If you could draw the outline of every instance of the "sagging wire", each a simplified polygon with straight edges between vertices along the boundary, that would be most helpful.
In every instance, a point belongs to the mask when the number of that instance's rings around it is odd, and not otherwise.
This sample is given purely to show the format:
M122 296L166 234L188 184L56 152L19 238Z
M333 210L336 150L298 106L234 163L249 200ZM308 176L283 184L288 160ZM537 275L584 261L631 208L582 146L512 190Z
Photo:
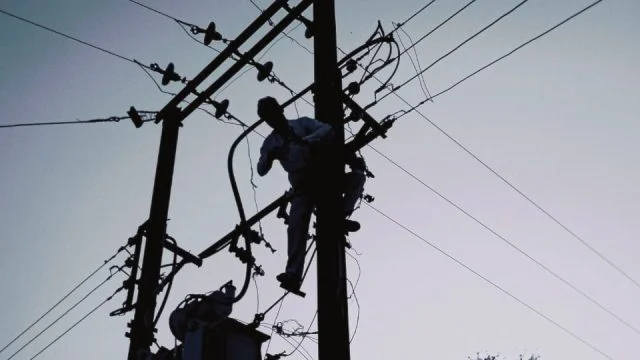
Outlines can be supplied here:
M395 29L390 32L390 34L392 34L396 31L404 26L410 21L425 10L437 0L432 0L426 4L421 8L415 12L410 16L406 19L398 24L398 25Z
M416 73L420 73L422 71L419 56L415 47L413 47L413 50L415 58L415 62L411 55L408 55L410 61ZM426 99L432 99L429 89L424 78L424 73L418 78L420 87ZM413 46L413 41L410 35L402 28L401 31L409 40ZM406 49L405 45L400 37L397 38L403 48Z
M259 287L256 279L257 273L258 272L254 272L252 275L252 279L254 283L256 291L256 313L259 312L260 306L260 300Z
M438 63L458 50L466 44L505 18L514 12L523 5L527 3L530 0L522 0L512 8L506 12L502 14L497 18L487 25L466 39L456 46L434 61L428 66L423 69L418 73L397 86L391 91L383 95L378 101L378 102L401 89L404 86L420 76Z
M312 354L307 350L305 346L299 346L291 341L289 338L279 335L278 335L281 339L287 343L291 348L296 349L300 356L306 360L310 360L314 358ZM278 360L286 356L288 356L285 350L281 352L276 354L270 354L265 351L265 355L264 360ZM271 329L271 326L265 325L259 325L265 328Z
M38 323L79 288L84 284L105 266L115 259L122 251L125 251L128 245L124 245L119 248L113 255L108 258L99 266L69 291L51 307L37 319L5 345L0 349L0 353L2 352L10 346L21 337L34 326Z
M101 307L108 302L113 299L114 296L124 289L124 285L115 290L113 294L108 297L96 306L85 315L73 324L67 329L38 352L29 360L33 360L45 351L59 340L74 328L77 326L95 312Z
M302 346L302 344L306 337L306 335L302 335L302 336L296 347L290 353L286 354L283 355L283 357L291 356L294 353ZM317 309L310 323L305 332L308 333L311 327L315 321L317 317L318 312Z
M250 175L250 184L252 188L254 204L257 212L258 212L260 208L258 203L257 196L257 190L258 186L255 183L255 175L253 165L252 153L251 148L249 137L246 137L247 150L249 163ZM259 219L258 224L259 232L260 236L264 238L264 234L261 222ZM246 125L242 127L246 129Z
M349 298L353 297L356 303L357 307L357 313L356 322L352 336L350 338L349 342L350 344L353 340L357 332L359 324L360 314L360 305L356 294L354 285L353 284L350 279L346 279L350 285L352 290L352 294Z
M70 312L83 302L90 296L110 280L117 274L121 272L127 274L124 270L124 266L113 266L109 269L111 274L104 280L96 286L91 290L89 292L60 315L52 322L34 336L26 343L22 346L10 356L6 359L8 360L12 359L34 341L39 338L42 334L48 330Z
M502 293L526 308L555 326L559 329L606 358L612 360L613 358L586 340L562 325L518 297L461 261L448 253L413 230L409 228L394 218L370 204L366 204L367 206L380 215L390 221L410 234L414 237L430 247L437 252L453 261L458 265L462 267L492 286Z
M399 110L402 114L397 117L398 118L402 117L416 110L427 102L451 90L467 80L471 78L490 67L502 60L510 56L523 48L548 34L600 3L603 0L598 0L579 10L563 20L533 37L501 56L481 67L454 83L443 90L438 92L429 98L422 101L412 106L407 110ZM639 288L640 286L634 279L633 281ZM630 278L626 274L625 277ZM409 105L409 102L404 101Z
M195 41L219 53L221 52L207 44L211 41L221 41L226 44L230 44L231 40L224 38L215 28L215 23L211 22L207 29L202 29L195 25L177 18L144 4L138 2L134 0L128 0L148 10L168 18L174 21ZM293 94L293 90L277 77L275 73L271 70L270 61L264 65L250 58L249 64L257 68L259 72L259 79L265 79L272 83L278 84ZM247 69L232 80L215 95L212 97L215 99L229 86L247 72L250 69ZM280 40L285 37L295 40L288 35L288 33L283 33L283 36L269 47L258 60L265 56L268 50ZM245 55L237 51L231 57L232 60L237 61ZM201 41L193 36L200 33L210 34L208 38L205 34L205 40ZM300 22L289 32L294 30L304 23ZM160 91L168 94L175 95L161 89ZM155 69L144 66L149 70L156 71ZM269 20L271 26L274 26L273 22ZM303 44L297 44L304 48ZM154 78L157 87L160 88ZM189 28L188 32L185 27ZM184 78L182 80L187 81Z
M218 32L215 31L215 24L212 28L211 26L207 29L203 29L195 25L177 18L159 10L147 5L134 0L128 0L131 2L143 8L165 17L172 20L176 22L179 27L192 39L198 43L207 47L213 50L218 53L221 51L217 49L204 42L202 42L195 37L196 34L203 33L207 34L209 29L213 30L208 33L216 38L211 40L222 40L222 38L218 38L214 35ZM188 26L189 30L186 29Z
M267 314L279 303L278 310L274 319L274 323L276 323L285 299L289 295L290 291L284 291L286 292L271 305L271 306L261 313L256 314L250 326L254 327L258 327L262 322ZM303 284L317 251L317 248L314 247L313 253L309 259L301 280ZM307 255L315 242L315 238L308 246L305 252ZM269 341L265 353L268 352L269 347L271 343L271 337L273 334L274 330L272 327Z
M356 264L358 270L358 274L356 279L355 284L353 287L353 292L356 289L359 283L361 277L362 271L359 261L356 256L355 256L348 251L347 250L346 254L353 259ZM351 250L352 250L358 255L362 255L359 253L352 247ZM350 300L351 296L351 295L347 296Z
M168 283L163 299L155 317L153 321L153 327L155 328L162 314L168 300L171 290L173 283L174 278L171 278ZM173 252L172 268L172 272L176 270L177 264L177 252ZM168 235L165 235L166 240L172 242L177 248L178 246L176 239Z
M467 80L504 59L510 56L521 49L544 36L577 17L601 2L603 0L598 0L579 10L555 25L542 32L501 56L483 66L454 83L448 87L432 96L432 99L437 97L451 90ZM636 285L640 287L640 285L636 281Z

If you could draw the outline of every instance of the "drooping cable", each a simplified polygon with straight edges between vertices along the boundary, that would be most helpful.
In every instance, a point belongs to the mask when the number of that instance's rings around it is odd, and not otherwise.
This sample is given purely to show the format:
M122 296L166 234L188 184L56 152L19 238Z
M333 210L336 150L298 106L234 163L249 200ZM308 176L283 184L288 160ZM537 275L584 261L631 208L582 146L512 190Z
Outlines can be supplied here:
M432 0L427 3L421 8L415 12L406 19L398 24L396 28L392 31L389 33L392 34L396 31L404 26L425 10L437 0Z
M68 35L46 26L35 22L14 14L0 8L0 12L6 15L35 26L74 41L90 47L121 59L127 61L134 63L134 59L126 57L111 51L79 39L72 36Z
M393 223L441 254L453 261L460 266L464 268L483 280L504 294L511 298L561 330L588 347L608 359L613 360L613 358L603 351L598 348L594 345L570 330L543 313L491 280L470 267L466 264L443 250L403 224L372 205L367 203L364 204L380 215Z
M126 249L126 246L121 246L117 251L117 252L110 257L103 261L103 263L99 266L69 291L51 307L46 311L26 328L0 349L0 353L1 353L10 346L21 337L34 326L38 323L59 305L70 296L79 288L84 284L98 272L117 257L120 253Z
M276 323L283 303L285 299L291 292L287 291L267 309L263 312L262 312L258 318L262 318L276 306L276 304L279 304L278 310L275 317L273 322ZM301 283L303 283L306 277L308 272L317 252L317 248L314 248L313 252L308 262L305 270L301 279ZM313 245L314 245L315 241L315 240L308 245L306 252L307 254ZM268 352L269 346L271 342L271 338L270 337L265 353ZM273 334L273 327L272 331L270 336L274 335Z
M9 360L13 358L44 333L70 312L87 299L91 295L105 284L112 279L115 274L122 272L124 273L122 267L114 267L118 270L114 272L111 271L110 275L79 300L47 326L39 332L34 336L26 343L6 359ZM114 266L110 269L113 270Z
M408 56L413 67L415 72L419 74L421 73L421 66L418 53L414 46L415 63L412 55L406 55ZM419 78L418 77L420 87L422 91L425 96L425 99L430 99L431 97L428 87L424 78L424 74L421 74ZM413 45L413 41L410 35L403 29L401 31L409 40ZM404 44L400 37L397 38L403 48L406 49Z
M469 37L456 46L434 61L428 66L423 69L417 74L411 77L396 87L391 91L385 94L379 99L377 100L378 102L382 100L391 94L396 92L409 83L420 76L425 72L461 48L472 40L492 27L505 18L510 15L518 9L523 5L527 3L530 0L522 0L512 8L506 12L502 14L497 18Z
M564 278L547 266L523 250L514 243L475 216L422 180L388 156L379 151L369 144L369 148L392 164L404 173L412 178L453 207L472 220L506 244L521 254L578 294L593 304L624 325L638 334L640 334L640 330L621 317L570 282Z
M299 341L297 346L289 353L282 356L290 356L294 353L301 347L303 342L307 336L306 335L302 335L300 341ZM317 309L313 317L306 330L306 333L308 333L311 327L315 321L317 317L318 313Z
M355 289L355 287L351 280L347 278L346 281L349 283L352 290L351 296L355 300L357 307L357 312L356 321L353 333L350 338L349 343L351 343L355 337L356 334L358 329L360 317L360 306L357 295Z
M405 54L405 53L413 48L423 41L428 37L434 32L452 20L461 13L465 10L471 5L478 0L471 0L468 2L459 9L436 26L418 39L417 41L412 44L412 46L406 49L401 53L397 56L399 57Z
M153 322L153 327L155 328L162 314L168 300L170 294L174 279L172 278L169 282L166 288L164 296L160 306L157 311L157 313ZM174 251L173 254L172 267L172 271L175 271L177 264L177 252ZM176 248L178 247L177 241L172 237L166 234L166 240L171 241Z
M119 292L125 288L119 287L115 292L100 303L96 306L90 311L73 324L62 333L54 339L48 344L33 356L29 359L31 360L35 359L64 336L95 312L101 307L112 299Z
M451 90L467 80L504 59L510 56L521 49L535 41L541 38L585 12L602 2L602 0L597 0L566 18L555 25L523 43L507 53L499 57L487 64L483 66L441 91L432 96L431 99L435 98ZM638 286L640 286L634 279L629 279L632 281ZM603 260L608 262L610 261L603 258ZM616 265L610 263L610 265L614 266Z

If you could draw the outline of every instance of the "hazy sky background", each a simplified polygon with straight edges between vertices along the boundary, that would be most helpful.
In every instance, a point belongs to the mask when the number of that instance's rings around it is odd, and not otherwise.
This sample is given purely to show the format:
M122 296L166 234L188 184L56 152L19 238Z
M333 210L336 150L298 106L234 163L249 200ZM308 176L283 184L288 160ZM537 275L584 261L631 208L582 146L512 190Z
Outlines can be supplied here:
M639 2L609 0L421 108L424 114L631 276L640 281L638 204L640 200L639 126ZM15 336L120 247L148 216L161 126L149 122L138 130L127 120L119 123L0 129L0 162L3 171L0 198L1 347ZM429 358L463 360L479 350L515 358L520 353L538 353L545 360L606 358L364 205L354 216L364 227L351 237L362 272L356 292L360 307L359 322L352 346L353 359ZM636 328L640 328L640 287L623 277L442 134L415 112L398 121L385 140L376 140L375 147L530 255ZM616 360L638 359L638 333L616 320L370 149L363 151L374 175L365 190L376 198L373 205ZM158 111L169 99L133 64L0 14L0 123L67 121L125 115L129 106ZM173 62L180 74L192 79L216 54L193 41L173 22L127 1L4 1L1 8L146 64ZM197 253L231 230L239 220L226 174L227 151L241 128L219 122L199 110L186 120L180 135L168 231L184 247ZM533 0L426 72L425 79L433 94L587 5L588 1ZM41 359L124 359L127 353L126 324L134 314L111 319L107 313L119 307L126 294L121 293L41 355ZM346 52L367 40L379 19L387 31L425 4L424 0L337 0L338 43ZM157 0L144 3L202 27L214 20L223 36L233 39L259 12L249 1ZM158 341L169 348L174 342L165 319L186 294L208 292L231 279L240 286L243 266L228 252L221 252L199 269L189 265L178 275L159 328ZM416 47L424 67L516 4L513 0L478 1ZM286 258L285 226L272 215L262 223L268 240L279 250L274 256L260 246L255 253L268 275L258 278L260 312L281 294L274 276L283 269ZM286 38L265 54L279 77L296 91L312 82L313 56ZM290 95L277 85L256 82L254 68L217 97L231 100L230 112L247 122L254 122L256 100L269 94L283 100ZM14 358L28 359L114 291L126 277L119 274ZM307 327L316 309L315 264L303 288L309 296L287 298L277 321L295 318ZM440 0L405 26L414 41L463 5L466 1ZM4 360L46 325L108 276L106 268L22 339L0 354ZM258 204L265 205L288 188L284 172L277 165L267 178L256 178ZM247 212L254 214L247 149L243 145L236 155L235 166ZM257 309L255 286L234 309L233 317L250 322ZM378 118L408 107L392 94L371 111ZM399 92L412 105L425 98L416 81ZM398 85L415 73L407 56L392 82ZM268 352L291 351L292 347L275 335ZM350 301L350 332L356 328L358 304ZM364 105L372 100L373 82L356 99ZM252 160L256 160L261 137L250 136ZM290 34L311 49L301 26ZM298 102L299 115L314 115L311 106ZM359 270L349 257L349 277L355 282ZM307 339L302 345L316 357L316 345ZM289 107L286 115L296 117L296 109ZM265 322L274 323L275 308ZM166 90L179 91L180 85L172 84ZM113 264L121 264L126 256L120 255ZM271 2L256 0L262 8Z

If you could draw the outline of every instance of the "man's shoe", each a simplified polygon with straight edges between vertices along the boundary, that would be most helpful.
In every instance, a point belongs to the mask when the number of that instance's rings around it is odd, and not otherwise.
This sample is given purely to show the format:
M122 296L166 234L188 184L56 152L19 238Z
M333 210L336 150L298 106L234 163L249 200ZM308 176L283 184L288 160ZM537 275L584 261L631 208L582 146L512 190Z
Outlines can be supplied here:
M300 291L301 281L296 277L286 272L279 274L276 278L280 283L280 287L288 291L304 298L306 295L304 292Z
M346 221L345 219L345 230L348 232L355 232L359 230L360 228L361 227L359 222L347 219Z

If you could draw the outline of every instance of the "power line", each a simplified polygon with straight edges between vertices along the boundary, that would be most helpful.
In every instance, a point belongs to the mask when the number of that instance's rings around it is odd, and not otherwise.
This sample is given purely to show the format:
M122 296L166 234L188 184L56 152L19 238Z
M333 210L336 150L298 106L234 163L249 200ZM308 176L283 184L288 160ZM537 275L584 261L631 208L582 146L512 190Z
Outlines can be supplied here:
M425 120L483 166L491 172L545 215L562 228L574 238L627 279L640 289L640 283L590 244L574 231L567 226L556 217L508 180L476 155L464 145L417 109L418 106L413 106L399 117L401 117L410 112L415 111ZM548 34L563 25L595 6L599 4L603 0L598 0L581 9L557 24L548 29L525 42L504 55L482 67L446 89L438 93L431 97L432 99L452 89L458 85L526 46ZM406 105L411 106L411 104L395 92L395 96L402 100ZM426 100L420 103L419 105L425 104Z
M480 278L511 298L535 313L539 316L551 323L563 331L590 348L608 359L612 360L614 359L598 348L570 330L541 312L529 304L514 295L510 292L489 279L448 253L441 249L437 246L385 213L370 204L366 203L366 205L382 216L395 224L443 255Z
M34 326L65 300L87 281L91 278L100 270L109 263L115 259L122 251L126 250L126 246L121 246L116 253L107 259L99 266L86 277L81 281L51 307L43 314L15 337L0 350L0 354Z
M378 102L385 98L392 93L396 92L401 88L421 75L439 62L452 54L466 44L514 12L523 5L530 0L523 0L506 12L501 15L493 21L469 37L452 49L437 59L428 66L420 71L419 73L413 76L398 86L388 93L384 95L376 101Z
M402 22L398 23L398 26L389 34L392 34L403 26L425 10L437 0L431 0L431 1L427 3L421 8L415 12L410 16Z
M407 55L409 58L414 70L418 75L422 71L421 66L418 54L417 55L417 50L413 46L413 50L415 57L415 63L413 57L409 54ZM421 74L418 79L419 79L419 84L422 91L425 96L425 99L430 99L432 98L427 86L424 78L424 74ZM414 43L410 35L403 29L401 29L402 33L406 36L412 44ZM407 49L404 43L400 37L397 38L403 48L403 49Z
M130 119L130 116L115 117L86 120L51 122L24 123L0 125L0 128L8 128L23 127L40 126L59 125L82 124L90 124L112 122L118 122L125 119ZM146 122L152 121L155 119L152 118L148 119L144 119L141 121ZM147 113L153 113L151 112L144 112Z
M83 302L91 295L110 280L116 274L123 270L119 267L116 272L112 272L109 276L95 287L89 292L63 313L47 326L33 337L26 343L16 351L9 357L5 360L9 360L13 358L34 341L54 325L71 311Z
M296 25L294 29L293 29L289 32L283 32L283 37L289 38L289 39L303 49L308 53L312 55L313 55L313 51L312 51L302 44L297 40L289 35L289 33L296 29L298 26L302 25L302 22L300 22ZM264 12L264 10L252 0L248 0L261 12ZM267 23L272 27L274 26L273 22L271 20Z
M443 90L432 96L431 99L439 96L451 90L470 78L476 75L482 71L490 67L513 54L524 47L548 34L556 29L600 3L603 0L599 0L594 2L582 9L576 12L559 23L532 38L505 54L485 65ZM638 286L640 286L634 279L629 279L632 281ZM605 258L604 260L608 262Z
M6 15L48 31L58 35L95 49L129 62L135 63L134 59L123 56L111 51L71 36L35 22L11 13L0 8L0 12Z
M305 340L306 336L307 335L303 335L298 343L298 344L295 349L293 349L290 353L285 355L285 356L289 356L297 351L302 346L302 342ZM310 323L305 332L308 333L311 327L315 321L317 317L318 313L317 309Z
M412 44L412 46L406 49L397 56L397 58L403 55L411 49L418 45L418 44L424 40L434 32L457 16L465 10L471 5L478 0L471 0L464 5L459 9L447 18L425 34ZM403 27L404 23L401 23L397 28Z
M360 304L356 293L354 284L352 283L350 279L347 278L347 282L349 283L352 290L352 294L351 295L354 299L356 303L357 307L357 312L356 321L353 334L352 334L350 338L349 343L351 343L355 337L356 334L358 329L360 317Z
M593 304L601 309L624 325L638 334L640 334L640 330L632 325L577 287L570 282L559 275L551 269L527 253L505 237L470 213L419 178L410 172L388 156L382 153L373 147L369 145L372 150L412 178L417 181L429 190L471 219L518 252L560 281Z
M119 292L124 289L120 286L115 292L100 303L89 312L81 318L70 327L52 341L33 356L30 360L33 360L45 351L59 340L74 328L91 315L101 307L109 301Z

